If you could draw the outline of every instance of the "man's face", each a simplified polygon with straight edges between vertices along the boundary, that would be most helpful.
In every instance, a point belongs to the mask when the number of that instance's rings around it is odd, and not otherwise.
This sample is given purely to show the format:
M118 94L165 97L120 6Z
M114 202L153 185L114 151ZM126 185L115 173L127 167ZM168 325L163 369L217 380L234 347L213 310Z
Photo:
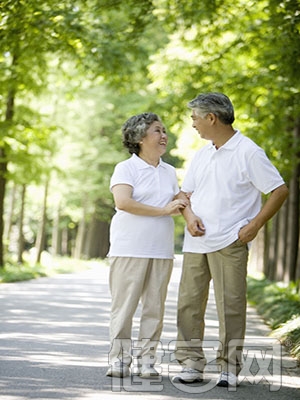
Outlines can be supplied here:
M193 128L195 128L203 139L210 139L209 134L209 129L211 125L210 120L208 117L209 114L203 117L200 116L196 114L195 110L192 110L192 114L191 117L193 121L193 125L192 123Z

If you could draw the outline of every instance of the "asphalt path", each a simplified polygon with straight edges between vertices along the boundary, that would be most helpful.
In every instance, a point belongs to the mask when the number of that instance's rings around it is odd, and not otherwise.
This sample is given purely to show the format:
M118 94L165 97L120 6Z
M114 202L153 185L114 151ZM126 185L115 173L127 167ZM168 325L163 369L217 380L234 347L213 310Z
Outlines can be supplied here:
M132 400L139 399L161 400L180 399L256 399L271 400L300 399L300 385L299 370L296 363L286 352L279 342L269 337L269 331L252 308L248 307L247 333L244 352L244 366L241 376L241 385L235 389L219 388L214 384L218 374L215 358L218 341L218 325L212 289L206 316L205 352L209 362L206 369L204 381L200 384L184 385L172 383L171 378L180 369L174 360L173 354L176 335L176 310L178 287L181 270L180 258L175 264L168 292L163 333L159 346L157 367L161 369L161 375L158 379L148 380L138 378L114 379L104 376L108 367L110 295L108 285L109 268L95 262L94 268L84 272L39 279L25 282L0 285L0 400L45 399L73 400L123 399L128 397ZM139 309L134 320L133 339L137 334ZM133 353L138 346L138 342L133 342L132 347Z

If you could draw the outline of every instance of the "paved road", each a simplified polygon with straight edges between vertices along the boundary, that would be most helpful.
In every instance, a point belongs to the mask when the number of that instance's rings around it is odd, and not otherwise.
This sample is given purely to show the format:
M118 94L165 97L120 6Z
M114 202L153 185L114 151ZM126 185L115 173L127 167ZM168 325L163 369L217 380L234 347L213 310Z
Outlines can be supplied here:
M249 308L245 353L245 366L243 372L244 379L236 391L215 387L217 373L214 361L217 342L217 326L216 313L211 292L206 321L206 352L209 362L203 383L196 385L174 385L169 378L180 368L172 360L176 330L175 326L177 289L180 276L180 263L177 263L172 276L167 301L165 322L159 354L162 377L154 381L128 378L122 380L109 378L105 376L109 346L108 337L110 298L108 287L108 268L95 263L95 268L81 273L44 278L27 282L11 284L1 284L0 289L0 400L40 399L81 400L118 399L130 397L130 400L143 399L160 400L183 399L265 399L300 399L300 380L295 361L288 356L277 342L268 338L268 329L261 321L253 309ZM138 326L138 319L134 319L134 335Z

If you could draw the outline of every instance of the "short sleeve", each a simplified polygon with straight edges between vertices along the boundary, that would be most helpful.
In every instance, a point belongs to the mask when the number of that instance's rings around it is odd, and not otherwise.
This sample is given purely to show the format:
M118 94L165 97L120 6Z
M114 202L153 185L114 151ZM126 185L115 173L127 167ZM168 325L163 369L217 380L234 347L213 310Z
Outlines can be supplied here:
M190 165L183 180L181 190L186 193L193 192L194 192L195 188L195 180L194 167L196 156L195 156Z
M133 187L134 185L134 178L129 167L127 163L123 162L120 163L116 165L112 177L111 175L110 186L110 190L112 190L113 186L117 185L118 184L125 184L129 185Z
M269 193L273 190L285 183L279 172L271 162L265 153L263 149L258 149L253 155L249 161L248 170L249 175L249 179L258 190L265 194Z

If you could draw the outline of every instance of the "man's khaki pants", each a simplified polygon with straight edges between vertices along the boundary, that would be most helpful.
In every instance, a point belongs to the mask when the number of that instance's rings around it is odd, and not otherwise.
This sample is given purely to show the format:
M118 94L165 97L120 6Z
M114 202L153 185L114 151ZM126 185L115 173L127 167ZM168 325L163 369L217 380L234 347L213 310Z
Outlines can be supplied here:
M138 346L139 350L135 352L139 365L146 364L154 364L156 360L155 354L160 338L163 325L163 320L168 284L171 276L173 264L173 259L154 259L119 257L112 257L110 260L110 288L112 297L110 331L111 349L109 355L109 363L112 364L118 360L130 365L132 360L132 345L131 341L132 323L134 315L140 299L142 305L138 340L141 341Z
M209 284L211 279L213 280L214 290L219 322L219 345L217 361L222 371L231 372L237 375L241 369L241 354L244 341L246 320L246 283L248 252L247 246L238 241L221 250L206 254L190 253L184 253L183 268L179 290L178 307L178 332L176 350L176 359L184 366L203 371L206 364L205 355L202 346L205 324L204 320L209 291Z

